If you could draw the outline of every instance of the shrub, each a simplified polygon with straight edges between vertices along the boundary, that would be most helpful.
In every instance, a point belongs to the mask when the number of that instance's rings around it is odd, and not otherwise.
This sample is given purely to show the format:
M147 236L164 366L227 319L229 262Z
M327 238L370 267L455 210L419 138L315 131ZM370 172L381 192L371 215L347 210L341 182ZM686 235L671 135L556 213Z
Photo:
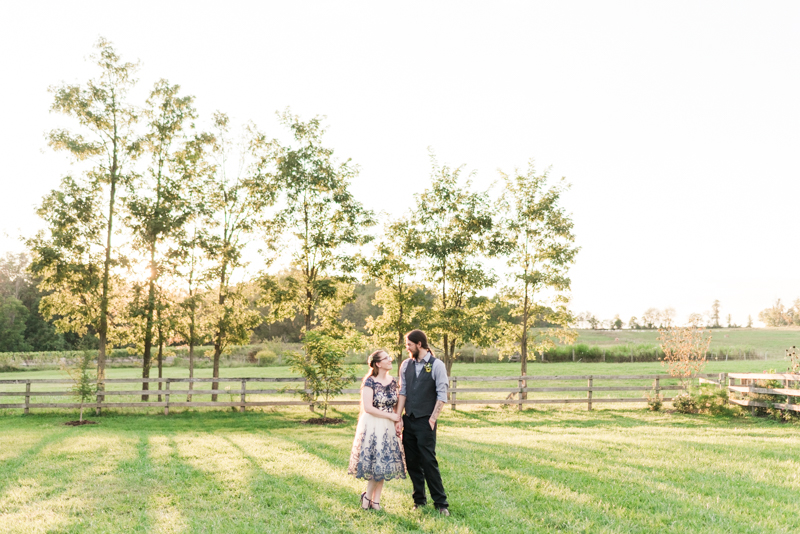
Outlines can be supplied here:
M259 367L266 366L274 364L277 360L277 355L271 350L266 348L261 350L256 353L255 358Z
M652 391L647 393L647 397L648 405L650 411L660 411L663 405L663 394Z
M677 412L687 414L692 414L697 412L697 403L695 398L689 393L682 393L673 398L672 402L674 407Z

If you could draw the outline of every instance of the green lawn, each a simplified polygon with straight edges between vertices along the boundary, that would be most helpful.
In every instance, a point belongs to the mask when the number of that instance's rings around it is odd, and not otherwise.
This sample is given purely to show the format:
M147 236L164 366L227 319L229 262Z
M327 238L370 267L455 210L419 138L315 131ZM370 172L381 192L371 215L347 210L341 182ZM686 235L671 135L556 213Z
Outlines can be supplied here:
M38 533L163 532L362 532L366 533L423 532L483 533L532 532L726 532L797 532L800 528L800 477L798 427L749 417L726 419L624 410L591 412L566 409L516 411L498 408L444 413L440 427L438 453L453 516L441 519L429 508L420 513L411 512L410 480L389 482L382 498L384 512L361 512L357 503L363 484L345 475L357 414L350 409L339 412L346 422L336 427L311 427L300 424L309 412L298 409L245 413L218 412L186 412L168 416L104 415L97 426L65 427L63 414L0 416L0 532Z

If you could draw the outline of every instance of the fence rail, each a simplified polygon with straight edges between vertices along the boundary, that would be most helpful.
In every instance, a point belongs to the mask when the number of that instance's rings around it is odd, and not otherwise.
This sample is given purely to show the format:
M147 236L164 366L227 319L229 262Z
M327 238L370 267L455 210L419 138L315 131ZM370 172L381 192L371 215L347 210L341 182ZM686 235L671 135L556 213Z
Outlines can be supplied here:
M42 385L73 384L73 380L59 379L0 380L0 386L25 386L24 391L0 391L0 409L23 409L26 414L32 409L49 408L94 408L99 411L103 408L124 408L161 407L168 416L170 408L187 407L233 407L242 412L251 407L280 406L309 406L308 402L289 397L302 391L303 378L153 378L105 379L93 402L81 404L74 402L56 402L55 397L75 396L69 389L54 391L49 389L39 390ZM681 385L667 382L676 382L675 378L665 374L647 375L578 375L556 376L470 376L450 377L449 404L454 411L458 405L515 405L521 410L525 405L546 404L586 404L588 411L597 403L647 403L646 392L658 394L684 390ZM359 405L359 399L333 399L328 404L336 406ZM192 384L232 384L226 389L193 389ZM700 379L714 378L725 384L724 374L699 374ZM145 383L150 387L157 385L158 389L136 389L125 385ZM346 395L357 395L360 389L352 388L341 391ZM24 402L1 402L7 397L24 398ZM193 399L208 396L218 396L210 401ZM613 396L600 396L610 392L620 393ZM506 382L496 387L487 383ZM119 397L138 397L137 401ZM665 397L662 401L669 402L674 397ZM54 398L49 403L46 398Z
M786 373L771 374L767 373L728 373L728 380L729 402L737 405L755 408L777 408L783 410L795 411L800 412L800 405L798 401L800 394L800 374ZM769 400L757 397L753 399L750 395L774 395L786 397L786 402L773 402ZM780 385L776 386L768 382L776 382ZM734 397L737 393L741 398ZM736 380L739 380L739 385L736 385ZM795 387L790 387L791 383Z

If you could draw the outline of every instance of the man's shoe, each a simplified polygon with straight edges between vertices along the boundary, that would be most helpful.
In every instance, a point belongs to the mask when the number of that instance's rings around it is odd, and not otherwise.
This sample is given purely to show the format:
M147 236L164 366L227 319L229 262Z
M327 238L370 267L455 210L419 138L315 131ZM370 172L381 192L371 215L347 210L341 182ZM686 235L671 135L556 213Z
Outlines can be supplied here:
M426 506L425 504L421 504L415 503L412 508L413 511L417 511L422 509L425 505Z
M449 512L448 508L440 508L436 510L443 516L450 516L450 512Z

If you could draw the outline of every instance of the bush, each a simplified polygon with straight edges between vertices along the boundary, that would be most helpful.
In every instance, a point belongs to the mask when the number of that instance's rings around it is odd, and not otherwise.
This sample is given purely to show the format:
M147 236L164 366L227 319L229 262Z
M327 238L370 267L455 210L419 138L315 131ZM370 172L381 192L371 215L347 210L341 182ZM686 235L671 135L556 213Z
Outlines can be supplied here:
M673 398L672 403L676 411L680 413L689 414L697 413L697 403L695 398L689 393L682 393Z
M653 392L648 392L647 396L648 406L650 411L660 411L663 405L663 394L652 391Z
M266 348L261 350L256 353L255 358L259 367L266 366L274 364L277 360L277 355L271 350Z

